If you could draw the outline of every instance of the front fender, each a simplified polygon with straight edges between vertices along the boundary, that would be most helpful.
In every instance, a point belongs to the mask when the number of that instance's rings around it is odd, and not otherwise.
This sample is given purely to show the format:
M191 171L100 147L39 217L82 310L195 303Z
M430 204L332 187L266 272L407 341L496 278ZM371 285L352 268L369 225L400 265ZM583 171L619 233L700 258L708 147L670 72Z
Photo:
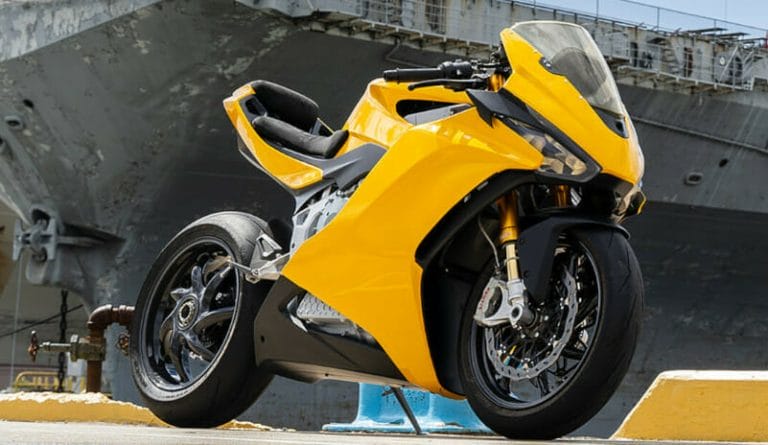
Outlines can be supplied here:
M594 216L572 213L552 214L537 223L528 227L520 233L517 243L518 249L519 265L525 286L533 299L539 301L546 297L558 238L562 232L575 227L602 227L608 230L615 230L621 233L629 239L629 233L625 228L613 222L598 218Z

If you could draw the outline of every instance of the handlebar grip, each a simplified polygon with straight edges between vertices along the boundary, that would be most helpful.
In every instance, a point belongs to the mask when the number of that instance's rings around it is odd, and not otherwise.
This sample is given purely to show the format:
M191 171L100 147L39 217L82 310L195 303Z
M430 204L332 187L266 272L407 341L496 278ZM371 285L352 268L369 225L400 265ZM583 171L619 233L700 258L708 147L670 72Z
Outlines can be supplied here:
M435 79L444 77L444 69L436 68L397 69L383 71L383 77L385 81L406 82L410 82Z

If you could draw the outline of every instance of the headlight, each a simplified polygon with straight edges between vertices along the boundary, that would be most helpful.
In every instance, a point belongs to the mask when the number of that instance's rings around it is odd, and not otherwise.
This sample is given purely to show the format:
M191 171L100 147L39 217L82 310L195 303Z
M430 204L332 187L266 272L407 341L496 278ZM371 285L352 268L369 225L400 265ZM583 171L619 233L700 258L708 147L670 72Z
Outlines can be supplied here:
M544 158L538 172L545 176L565 178L579 182L587 181L599 172L599 167L580 149L572 143L570 150L559 140L542 130L512 118L506 117L502 119L505 124L522 137L542 154ZM575 151L581 152L578 156ZM540 116L535 116L540 120Z

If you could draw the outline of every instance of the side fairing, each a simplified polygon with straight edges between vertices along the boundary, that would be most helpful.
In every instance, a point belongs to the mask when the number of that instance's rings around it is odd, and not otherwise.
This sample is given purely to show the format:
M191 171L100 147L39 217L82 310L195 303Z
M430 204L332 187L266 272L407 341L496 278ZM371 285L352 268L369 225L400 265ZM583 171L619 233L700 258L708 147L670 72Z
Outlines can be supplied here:
M332 222L300 247L283 271L284 275L358 324L375 338L409 382L431 391L452 395L439 384L429 352L422 313L421 286L422 270L415 260L416 249L427 234L445 214L465 196L494 174L508 169L533 170L541 164L541 155L519 136L503 125L488 126L472 108L445 119L411 128L404 132L362 183L358 190Z
M340 151L339 156L366 143L374 143L384 147L388 147L400 138L403 133L413 126L398 114L398 104L404 101L416 101L446 103L469 103L469 99L466 94L456 92L440 87L423 88L412 91L408 91L406 83L398 84L377 79L369 83L365 92L350 115L344 126L349 132L349 143Z

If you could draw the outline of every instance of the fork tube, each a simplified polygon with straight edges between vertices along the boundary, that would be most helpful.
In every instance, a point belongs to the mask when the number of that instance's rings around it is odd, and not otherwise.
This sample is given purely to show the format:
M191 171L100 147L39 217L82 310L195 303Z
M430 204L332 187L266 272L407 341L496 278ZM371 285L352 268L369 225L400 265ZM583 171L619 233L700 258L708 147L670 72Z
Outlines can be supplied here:
M555 198L557 207L562 208L567 207L568 199L569 187L566 185L556 185L555 188Z
M520 278L519 273L516 249L516 241L518 237L517 212L517 196L515 192L511 192L497 200L500 214L500 240L505 252L505 262L507 273L507 281L516 280Z
M496 73L492 75L491 75L489 79L489 89L492 91L497 91L501 89L504 83L504 76L501 74Z

